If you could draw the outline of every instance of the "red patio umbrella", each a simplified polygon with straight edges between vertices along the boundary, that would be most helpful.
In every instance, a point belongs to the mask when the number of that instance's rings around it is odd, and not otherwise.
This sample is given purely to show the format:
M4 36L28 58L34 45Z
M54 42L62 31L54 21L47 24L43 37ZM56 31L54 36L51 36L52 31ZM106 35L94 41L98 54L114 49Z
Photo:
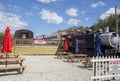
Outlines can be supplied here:
M8 53L12 52L12 42L10 34L10 28L8 26L5 31L3 42L2 47L2 51L0 52L4 53L8 54ZM6 56L7 56L7 55L6 54Z
M11 52L12 52L12 42L10 34L10 29L11 28L7 27L5 33L2 46L2 51L1 52L6 54L6 58L7 58L7 54ZM6 68L7 66L7 60L6 62Z
M68 40L66 38L64 41L64 51L67 51L68 49Z

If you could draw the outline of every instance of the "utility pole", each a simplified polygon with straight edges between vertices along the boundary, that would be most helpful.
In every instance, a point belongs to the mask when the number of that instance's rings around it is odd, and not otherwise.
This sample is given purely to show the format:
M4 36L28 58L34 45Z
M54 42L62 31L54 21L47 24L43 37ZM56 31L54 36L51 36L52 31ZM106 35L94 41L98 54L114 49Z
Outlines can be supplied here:
M42 39L44 39L46 35L42 35Z
M118 33L118 25L117 14L117 9L115 5L115 16L116 28L116 33Z

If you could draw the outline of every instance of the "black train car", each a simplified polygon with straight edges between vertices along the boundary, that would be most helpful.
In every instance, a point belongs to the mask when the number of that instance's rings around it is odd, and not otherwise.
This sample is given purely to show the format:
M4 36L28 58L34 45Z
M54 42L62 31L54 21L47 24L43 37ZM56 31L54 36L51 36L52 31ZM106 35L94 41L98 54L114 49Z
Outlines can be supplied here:
M81 53L85 53L89 55L89 56L93 56L90 54L94 54L94 45L95 47L94 43L95 45L94 41L95 42L94 38L94 34L85 34L87 35L83 34L85 35L81 35L75 38L79 39L78 40L78 45L80 54Z
M33 32L29 30L23 29L19 30L18 29L15 33L15 38L20 39L25 39L23 38L29 39L33 39Z
M68 48L67 52L74 52L75 48L74 43L74 34L70 33L72 34L63 35L62 38L64 38L68 40ZM64 45L62 42L62 47L63 49L63 45Z
M18 29L15 33L15 45L33 45L33 32L29 30L23 29L19 30Z
M96 34L90 33L85 33L87 34L83 33L77 33L79 34L73 33L71 33L73 34L68 34L65 36L64 36L68 41L68 51L71 52L75 53L75 39L77 38L78 39L78 43L79 53L84 53L88 54L89 57L94 56L95 52L94 47L95 49L95 38ZM106 33L102 33L100 34L101 44L101 50L103 55L105 55L107 50L109 50L109 52L113 52L111 50L115 49L116 51L116 47L120 45L119 42L120 44L119 39L119 35L117 33L113 32L110 32Z
M68 41L68 52L72 52L75 53L75 39L77 38L78 39L78 43L79 53L85 53L89 55L89 56L93 56L92 55L94 52L94 40L95 42L94 38L94 34L85 34L81 33L83 34L79 34L71 33L73 34L68 34L65 36L64 36Z

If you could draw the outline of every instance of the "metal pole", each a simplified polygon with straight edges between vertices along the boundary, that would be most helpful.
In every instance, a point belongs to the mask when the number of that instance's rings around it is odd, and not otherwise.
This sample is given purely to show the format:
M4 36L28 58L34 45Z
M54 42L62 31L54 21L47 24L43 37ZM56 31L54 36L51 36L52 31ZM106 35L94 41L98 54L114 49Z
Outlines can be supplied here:
M115 16L116 28L116 33L118 33L118 27L117 16L117 9L115 5Z
M96 76L96 63L95 61L93 68L94 66L94 76ZM96 81L96 79L93 80Z
M118 33L118 25L117 14L117 7L115 5L115 16L116 28L116 33ZM118 45L116 49L119 49L119 45Z

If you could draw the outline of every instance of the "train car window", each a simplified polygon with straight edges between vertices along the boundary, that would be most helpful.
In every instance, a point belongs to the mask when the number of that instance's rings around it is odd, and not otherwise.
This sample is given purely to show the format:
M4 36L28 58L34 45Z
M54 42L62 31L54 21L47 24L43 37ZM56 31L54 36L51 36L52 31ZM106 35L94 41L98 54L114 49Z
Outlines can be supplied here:
M71 48L73 46L72 42L69 42L68 44Z
M112 33L112 34L115 38L117 35L116 33Z

